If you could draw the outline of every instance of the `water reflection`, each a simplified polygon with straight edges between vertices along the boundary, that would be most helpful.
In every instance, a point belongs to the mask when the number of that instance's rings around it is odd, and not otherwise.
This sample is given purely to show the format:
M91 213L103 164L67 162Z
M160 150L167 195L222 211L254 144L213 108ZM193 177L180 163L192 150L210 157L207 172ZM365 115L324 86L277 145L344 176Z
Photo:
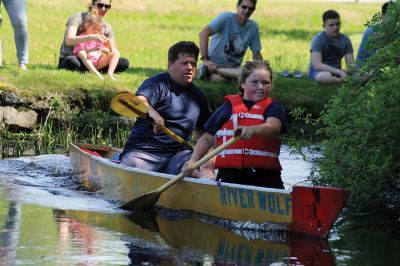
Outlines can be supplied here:
M349 212L344 213L344 218L342 222L337 224L330 237L330 245L337 260L339 265L399 265L400 245L400 215L399 210L383 211L380 213L376 213L356 216Z
M47 265L105 265L109 264L124 265L187 265L246 264L295 263L307 264L306 258L312 257L319 261L320 255L314 255L322 250L334 261L325 241L311 245L279 232L264 232L260 234L253 232L242 232L210 222L201 217L186 217L179 215L174 220L155 213L144 216L130 215L116 208L114 204L106 201L96 194L84 191L71 175L69 157L62 155L45 155L41 156L0 160L0 226L1 230L0 255L0 265L16 265L20 264ZM294 246L312 246L311 251L300 250Z
M70 246L74 247L76 255L81 256L92 256L96 254L95 243L99 240L96 235L96 231L88 225L79 222L72 218L68 218L63 215L64 211L55 210L54 212L57 218L57 228L59 240L59 244L58 249L60 253L67 253Z
M21 215L20 208L20 204L15 202L9 202L8 207L7 206L8 212L4 217L0 216L0 221L4 219L4 223L1 229L0 242L0 255L1 259L5 265L9 265L13 263L15 259L18 243L20 230L19 229L20 213Z
M0 160L0 265L205 265L336 265L396 265L400 253L399 214L387 215L383 214L355 217L350 213L344 214L328 239L329 243L288 235L282 232L252 232L240 231L203 217L184 216L180 215L168 216L164 212L128 215L97 195L83 190L71 177L68 157L61 155L46 155L42 156L4 160ZM306 176L309 165L299 158L294 158L287 153L282 155L290 173L285 175L287 181L297 182Z
M118 215L96 214L95 217L86 215L80 211L66 211L66 216L83 221L94 226L114 230L123 234L124 240L129 241L129 256L132 264L149 263L153 265L178 265L182 263L192 265L208 265L212 264L231 265L269 265L276 262L305 265L334 265L334 259L328 248L326 241L294 236L288 236L283 233L263 232L258 232L258 239L248 239L244 236L233 232L228 229L208 222L195 217L182 217L172 220L151 213L146 216L142 214L124 215Z

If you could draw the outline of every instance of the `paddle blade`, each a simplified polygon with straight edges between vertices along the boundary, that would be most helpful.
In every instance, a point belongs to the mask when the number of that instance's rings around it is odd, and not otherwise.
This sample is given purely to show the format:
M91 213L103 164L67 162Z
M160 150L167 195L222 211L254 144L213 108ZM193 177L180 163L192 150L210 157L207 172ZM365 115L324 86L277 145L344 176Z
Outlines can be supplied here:
M112 98L111 103L111 109L115 112L123 116L134 118L137 117L146 118L147 116L147 108L143 102L136 96L133 94L129 92L120 92Z
M151 210L155 205L159 199L161 195L161 192L156 191L154 192L150 192L134 198L121 205L119 208L132 211L140 211Z

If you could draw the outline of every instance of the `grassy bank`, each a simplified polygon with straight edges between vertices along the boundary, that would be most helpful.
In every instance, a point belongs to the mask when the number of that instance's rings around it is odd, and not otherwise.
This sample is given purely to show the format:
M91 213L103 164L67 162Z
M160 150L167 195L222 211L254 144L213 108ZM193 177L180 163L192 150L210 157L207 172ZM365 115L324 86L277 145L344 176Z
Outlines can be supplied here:
M24 95L62 94L74 97L83 91L95 94L105 94L108 98L114 91L125 90L134 91L147 77L165 70L167 65L167 51L170 45L180 40L192 40L198 43L198 33L206 24L222 11L236 11L236 1L229 0L192 0L188 1L180 0L169 1L155 0L113 0L111 9L105 19L112 24L115 32L118 46L122 56L129 59L130 67L125 73L119 74L117 82L99 80L92 74L84 74L57 70L59 50L68 17L76 12L85 10L89 0L72 0L68 1L54 0L28 0L29 45L30 59L29 72L20 72L17 67L12 29L6 12L2 12L4 19L1 31L4 67L0 69L0 76L7 80L0 82L0 90L12 90ZM336 91L337 87L322 87L306 79L283 78L276 74L284 70L300 70L306 73L309 60L309 48L312 37L322 29L321 14L328 9L336 9L342 16L342 32L349 35L356 52L360 41L365 22L380 9L380 3L361 4L352 3L285 1L260 0L256 10L252 17L258 22L261 31L262 53L263 57L271 62L275 75L273 97L283 102L289 112L298 106L306 108L306 112L318 114L329 99ZM208 84L197 81L197 84L208 94L212 108L218 106L224 94L236 92L236 84ZM250 60L252 53L248 53L244 60ZM107 109L108 105L104 103L101 109Z
M108 87L134 90L146 77L166 68L166 51L171 44L179 40L189 40L198 41L198 33L204 25L224 10L235 11L235 1L227 0L214 1L208 0L187 1L179 0L170 1L154 0L135 1L131 0L115 0L106 18L114 27L119 50L123 57L129 58L131 66L127 72L118 76L120 81L115 84L105 81ZM253 17L259 24L263 49L261 54L270 61L277 73L285 69L306 71L309 59L309 49L310 41L314 34L321 30L321 13L329 8L339 11L343 22L342 31L350 36L355 49L357 49L364 29L363 25L380 7L380 3L365 4L288 1L264 1L259 2ZM38 93L42 90L66 90L78 87L97 87L103 84L91 75L83 75L56 70L60 44L64 33L66 21L71 14L84 9L89 0L52 1L38 0L28 1L30 64L30 72L23 75L16 70L16 63L12 29L6 12L3 12L4 20L1 30L3 49L4 68L0 70L0 74L6 77L10 83L22 90ZM244 60L250 60L249 52ZM283 80L279 85L286 86ZM292 86L292 82L288 82L288 86Z

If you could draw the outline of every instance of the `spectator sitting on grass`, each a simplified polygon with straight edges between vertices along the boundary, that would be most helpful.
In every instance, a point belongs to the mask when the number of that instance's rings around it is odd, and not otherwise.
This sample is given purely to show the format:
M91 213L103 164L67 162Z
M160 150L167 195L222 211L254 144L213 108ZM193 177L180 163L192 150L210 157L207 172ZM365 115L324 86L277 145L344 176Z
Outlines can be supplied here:
M312 41L310 52L309 78L317 81L323 84L337 84L343 82L345 78L349 76L348 72L342 69L341 65L341 61L344 56L347 68L354 63L354 59L352 43L348 36L340 33L341 22L339 13L333 10L324 11L322 18L324 31L321 32L315 35Z
M113 52L118 53L113 29L112 29L111 25L104 21L104 35L100 34L91 34L80 36L83 31L83 22L86 16L90 14L90 11L97 10L99 16L104 17L111 7L111 0L93 0L89 5L89 12L80 12L73 15L68 20L63 43L60 49L60 55L58 68L63 69L83 72L88 70L81 60L77 56L73 55L73 50L74 46L83 42L90 41L90 40L105 43L110 42L113 48ZM119 58L117 65L114 72L116 73L125 71L129 66L129 61L124 58ZM108 65L99 70L98 72L107 73L108 69Z
M200 42L200 50L202 63L199 67L198 78L207 80L213 82L222 82L231 79L237 80L240 76L241 72L241 62L249 46L253 53L253 60L262 60L260 37L258 25L255 21L250 19L256 7L257 0L237 0L237 13L227 12L223 12L207 25L203 29L199 34ZM209 45L209 38L211 35L211 40Z
M358 51L356 59L357 62L360 63L364 62L372 53L370 51L366 50L365 45L368 39L373 33L374 26L368 26L366 30L364 31L360 45ZM387 2L383 4L381 8L381 15L382 21L385 19L387 12L389 4L391 4L394 2Z
M104 79L100 72L98 70L103 68L108 65L107 75L113 80L115 80L114 71L118 62L119 58L119 52L111 47L113 46L110 41L104 43L93 40L85 41L74 46L73 54L77 56L83 63L87 69L99 77L99 78ZM104 35L104 25L101 16L100 17L94 9L92 14L86 16L83 24L84 32L78 36L84 36L92 34Z

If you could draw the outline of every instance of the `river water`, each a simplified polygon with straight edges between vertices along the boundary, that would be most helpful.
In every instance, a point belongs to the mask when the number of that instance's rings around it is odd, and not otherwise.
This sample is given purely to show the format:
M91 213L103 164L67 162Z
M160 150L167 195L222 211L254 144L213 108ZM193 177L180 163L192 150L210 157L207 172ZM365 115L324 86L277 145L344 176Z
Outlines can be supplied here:
M71 175L69 156L52 154L39 156L0 160L0 265L329 265L399 265L398 258L400 254L400 223L398 214L384 213L356 216L344 210L331 232L327 241L319 241L292 235L277 231L261 232L248 229L234 229L219 222L203 216L192 216L160 210L156 213L137 214L133 215L119 209L112 203L93 193L87 192ZM282 174L286 188L305 180L312 164L284 148L281 157L284 170ZM308 157L318 156L317 153L307 152Z

